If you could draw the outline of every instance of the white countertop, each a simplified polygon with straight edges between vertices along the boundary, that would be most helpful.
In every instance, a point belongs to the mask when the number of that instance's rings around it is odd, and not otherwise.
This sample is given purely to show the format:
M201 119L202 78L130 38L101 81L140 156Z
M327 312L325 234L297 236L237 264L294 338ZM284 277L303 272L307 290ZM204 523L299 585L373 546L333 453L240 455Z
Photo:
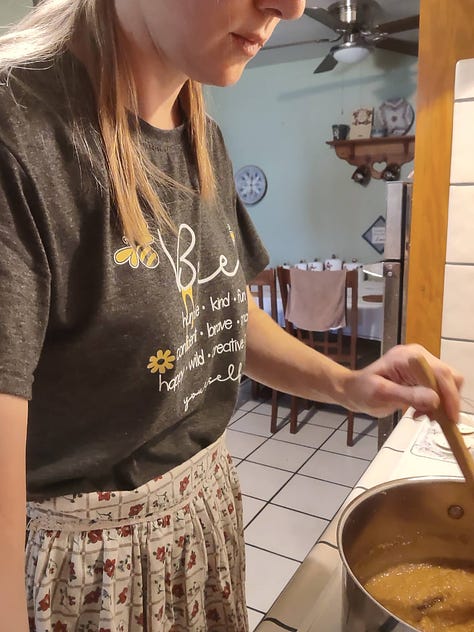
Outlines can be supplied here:
M269 611L264 619L256 628L256 632L280 632L284 630L303 632L341 632L342 586L342 565L338 551L336 535L338 520L343 508L354 498L367 489L384 482L407 477L432 475L443 476L461 476L461 472L451 453L437 446L435 440L441 433L439 426L426 418L414 421L411 415L411 410L400 421L327 528ZM469 417L468 423L474 425L473 417ZM283 625L270 621L274 619Z

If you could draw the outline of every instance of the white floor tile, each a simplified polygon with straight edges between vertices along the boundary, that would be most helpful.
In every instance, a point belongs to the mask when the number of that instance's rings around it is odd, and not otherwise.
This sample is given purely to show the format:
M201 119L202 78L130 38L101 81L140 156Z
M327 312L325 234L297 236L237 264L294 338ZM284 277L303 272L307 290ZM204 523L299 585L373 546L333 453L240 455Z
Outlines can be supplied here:
M289 416L281 418L277 417L276 430L276 432L272 435L274 438L275 434L285 427L289 425ZM269 419L270 421L270 417L268 417Z
M226 443L231 456L243 459L247 457L252 452L262 444L266 439L262 437L241 432L230 429L228 429L226 433Z
M300 401L298 408L298 423L305 424L312 423L314 417L319 410L314 404L310 403L309 408L303 405L303 401Z
M332 433L334 429L313 425L309 423L298 426L296 434L291 434L289 425L286 426L273 435L273 439L310 447L317 448L321 446L328 438Z
M329 523L324 520L288 509L269 504L265 508L245 530L245 539L246 543L301 561L305 558Z
M228 426L230 426L236 421L248 412L242 409L237 409L233 414L229 421Z
M330 521L351 490L340 485L306 477L301 475L297 475L292 478L278 494L272 499L272 503L307 513Z
M277 468L281 468L293 472L297 471L303 464L308 459L313 455L315 449L297 445L286 443L271 438L258 448L249 458L252 462L259 463Z
M264 616L262 613L257 611L250 608L248 608L249 630L249 632L253 632Z
M239 408L243 403L252 398L251 395L251 380L244 380L240 385L237 399L237 403L236 407Z
M244 401L239 405L238 410L249 411L253 410L255 408L259 405L259 401L251 399Z
M242 494L243 505L244 521L244 526L246 526L265 505L267 503L263 500L261 500Z
M237 469L239 475L242 493L250 496L264 500L270 500L278 491L291 477L293 473L246 461L242 461L239 465Z
M353 487L368 467L369 463L363 460L352 457L344 456L323 451L318 451L303 467L299 472L300 474L310 476L330 482L334 482Z
M232 426L232 430L237 430L248 433L265 437L271 437L270 424L270 417L253 412L249 412L236 421Z
M268 401L260 404L256 407L254 412L258 412L260 414L265 414L270 416L272 407L271 402L272 401ZM277 413L277 418L284 418L288 416L290 412L290 408L288 404L280 404L279 402Z
M332 410L320 410L316 409L314 413L308 421L309 423L335 429L339 428L344 421L347 417L347 413L341 409L340 411Z
M350 447L347 444L347 436L346 432L337 430L322 446L322 450L333 452L348 456L353 456L369 460L371 461L375 456L377 452L377 437L370 435L360 435L354 436L354 445Z
M241 461L242 460L234 457L233 458L233 462L234 466L237 466Z
M246 587L248 608L249 607L266 613L296 571L300 563L250 546L246 547L247 570Z
M357 435L364 434L368 434L375 437L378 437L378 423L377 419L360 416L354 416L354 439L357 439ZM339 429L347 433L347 419Z

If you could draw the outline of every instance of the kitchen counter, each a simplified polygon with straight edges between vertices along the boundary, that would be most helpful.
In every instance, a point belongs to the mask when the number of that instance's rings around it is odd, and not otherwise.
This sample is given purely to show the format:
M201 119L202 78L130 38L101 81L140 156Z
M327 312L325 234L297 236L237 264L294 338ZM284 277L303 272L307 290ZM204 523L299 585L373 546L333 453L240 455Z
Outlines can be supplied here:
M461 476L461 472L451 453L438 445L438 439L442 434L438 424L431 422L426 418L414 421L410 409L400 421L333 519L257 628L256 632L341 632L342 592L342 564L337 547L336 533L339 516L346 505L362 492L380 483L401 478L430 475L445 476ZM465 422L474 426L474 417L465 415Z

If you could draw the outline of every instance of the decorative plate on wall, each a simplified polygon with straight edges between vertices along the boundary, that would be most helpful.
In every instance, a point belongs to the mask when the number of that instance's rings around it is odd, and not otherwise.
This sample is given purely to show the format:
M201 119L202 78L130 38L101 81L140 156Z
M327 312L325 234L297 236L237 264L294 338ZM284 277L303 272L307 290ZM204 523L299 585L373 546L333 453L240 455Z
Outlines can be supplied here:
M244 203L248 205L253 205L259 202L264 196L267 190L267 179L262 169L254 165L247 165L238 170L235 176L235 183L238 194Z
M387 135L403 135L407 134L413 124L415 118L415 114L413 109L406 99L402 98L395 98L384 101L380 106L377 113L383 127L386 131Z

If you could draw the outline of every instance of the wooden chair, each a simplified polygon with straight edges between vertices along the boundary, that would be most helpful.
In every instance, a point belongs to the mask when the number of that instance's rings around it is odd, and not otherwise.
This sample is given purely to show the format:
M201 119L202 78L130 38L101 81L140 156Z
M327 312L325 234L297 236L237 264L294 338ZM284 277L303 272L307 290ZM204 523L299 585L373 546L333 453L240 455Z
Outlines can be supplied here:
M261 309L265 310L265 303L264 296L269 296L270 315L276 322L278 321L277 306L277 290L276 271L272 268L261 271L252 281L249 285L250 292L254 297L258 305ZM271 389L271 432L274 433L277 429L278 391ZM252 379L252 397L255 399L261 396L262 391L265 387Z
M346 280L345 291L347 322L350 332L348 336L343 334L342 329L319 332L307 331L299 328L285 318L285 328L291 334L296 336L299 340L337 362L355 370L357 364L358 290L358 272L355 270L346 272ZM290 270L278 266L277 274L285 315L291 289ZM298 397L292 396L291 405L290 432L295 433L297 429L298 403ZM354 411L348 411L347 434L347 445L353 446ZM311 272L311 274L330 274L330 272Z

